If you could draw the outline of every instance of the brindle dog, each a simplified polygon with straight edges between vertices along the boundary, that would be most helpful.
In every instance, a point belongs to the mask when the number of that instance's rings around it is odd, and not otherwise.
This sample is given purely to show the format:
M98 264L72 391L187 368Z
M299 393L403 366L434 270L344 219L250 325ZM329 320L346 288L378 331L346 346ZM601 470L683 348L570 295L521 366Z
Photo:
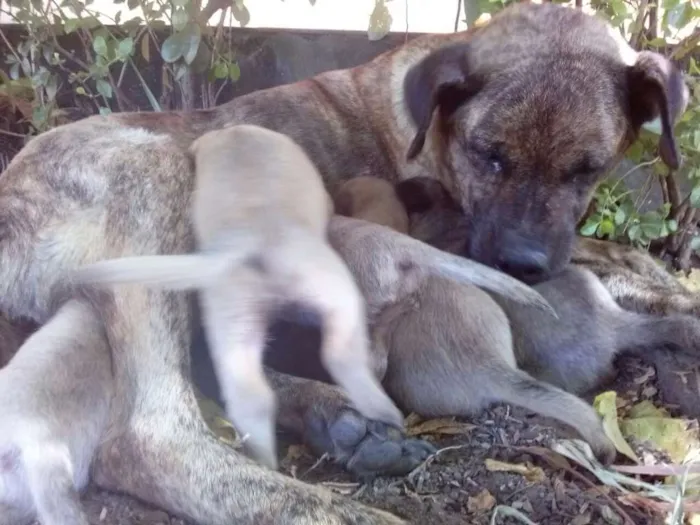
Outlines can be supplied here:
M488 24L460 33L420 37L357 68L324 73L308 80L249 94L214 109L185 113L130 113L91 117L44 133L26 145L0 177L0 309L11 317L25 316L43 325L69 297L89 300L102 320L114 362L115 392L105 443L98 451L92 478L102 487L126 492L200 523L397 523L399 519L261 468L214 438L201 419L190 383L188 349L193 320L186 297L129 285L110 292L74 288L64 278L80 265L128 255L181 253L193 250L193 233L188 217L195 175L185 150L200 134L235 123L257 124L288 134L310 154L331 193L344 181L358 175L377 175L393 181L426 174L441 180L465 208L471 234L465 255L534 283L567 264L577 223L602 172L629 145L643 124L658 117L662 123L661 156L672 168L680 163L672 129L689 96L680 72L660 54L633 52L602 20L559 5L517 3L492 18ZM313 437L338 459L362 459L368 469L381 470L400 460L409 468L424 458L409 456L403 437L391 438L385 427L361 418L332 386L271 372L284 425Z
M506 312L513 334L518 365L536 377L576 394L590 394L617 375L613 365L616 357L623 354L635 355L656 366L661 392L668 404L679 404L683 415L699 416L698 394L677 375L698 365L700 354L700 296L686 288L646 252L615 243L580 237L576 241L572 263L547 281L534 286L550 303L559 315L556 321L491 294ZM438 181L425 177L417 177L399 183L394 187L410 216L410 235L453 254L463 252L469 230L460 207ZM428 367L415 364L416 359L406 359L402 347L403 369L419 368L424 377ZM456 354L447 360L459 360Z

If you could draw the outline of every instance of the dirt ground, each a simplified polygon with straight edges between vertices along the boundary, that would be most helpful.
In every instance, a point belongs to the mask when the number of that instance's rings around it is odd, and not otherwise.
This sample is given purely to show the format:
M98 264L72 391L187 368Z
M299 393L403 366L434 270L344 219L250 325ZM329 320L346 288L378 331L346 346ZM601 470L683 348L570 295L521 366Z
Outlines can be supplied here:
M486 524L514 524L523 522L500 514L491 522L496 506L505 505L519 510L534 522L542 525L633 524L641 525L663 523L661 516L654 517L619 502L614 491L608 491L581 467L555 468L539 455L552 438L575 437L572 432L557 423L509 406L499 405L471 420L441 428L447 435L431 424L409 426L409 430L434 443L442 451L407 476L398 478L381 478L364 485L357 483L338 466L314 459L301 445L291 445L282 463L283 471L307 482L317 483L371 505L389 510L419 525ZM90 487L84 498L91 523L97 525L191 525L186 522L124 496L109 493ZM632 358L621 361L621 373L613 387L623 399L636 402L642 399L656 400L657 392L653 369ZM524 473L516 473L488 470L486 459L527 466Z

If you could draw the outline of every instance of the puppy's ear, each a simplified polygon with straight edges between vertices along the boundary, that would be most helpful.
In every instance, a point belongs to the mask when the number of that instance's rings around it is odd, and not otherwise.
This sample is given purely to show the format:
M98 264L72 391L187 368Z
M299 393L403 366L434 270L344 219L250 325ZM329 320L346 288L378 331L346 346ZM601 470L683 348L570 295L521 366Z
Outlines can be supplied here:
M659 153L663 161L672 169L677 169L680 165L681 161L673 130L675 123L685 110L688 104L689 92L681 71L670 61L660 54L648 51L643 51L639 53L635 64L627 68L627 83L630 117L633 128L637 133L642 125L659 117L662 132L659 144Z
M470 45L462 43L441 48L431 53L408 71L403 83L405 105L418 130L407 152L407 157L410 161L421 152L435 109L439 108L442 117L448 117L463 103L481 89L483 80L470 73L469 62Z
M395 185L395 190L400 200L409 214L418 213L422 213L436 206L445 207L458 206L442 183L435 179L428 177L420 176L401 181Z

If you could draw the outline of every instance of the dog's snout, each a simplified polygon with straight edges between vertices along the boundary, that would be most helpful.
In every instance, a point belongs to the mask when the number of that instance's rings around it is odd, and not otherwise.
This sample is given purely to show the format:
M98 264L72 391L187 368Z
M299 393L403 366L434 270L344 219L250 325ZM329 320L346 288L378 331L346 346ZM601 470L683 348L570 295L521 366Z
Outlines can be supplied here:
M500 257L498 266L501 270L518 279L529 284L535 284L546 279L549 272L549 258L545 247L540 243L529 239L517 238L511 238L505 245Z

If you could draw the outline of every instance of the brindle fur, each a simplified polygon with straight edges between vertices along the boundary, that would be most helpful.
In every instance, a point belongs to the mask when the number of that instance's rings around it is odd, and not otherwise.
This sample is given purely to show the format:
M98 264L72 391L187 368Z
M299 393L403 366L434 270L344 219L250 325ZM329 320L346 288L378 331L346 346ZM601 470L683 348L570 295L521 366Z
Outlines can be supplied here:
M557 419L575 428L602 461L609 462L615 458L615 447L605 434L600 419L590 405L561 389L536 379L516 366L516 359L508 316L486 292L470 284L453 282L438 275L431 276L410 287L406 286L408 274L387 271L386 256L381 248L380 235L384 228L375 228L377 234L362 236L366 246L376 241L377 249L355 249L352 232L343 236L350 243L338 249L348 263L374 314L370 319L375 362L383 364L376 370L390 393L404 409L426 416L467 416L475 414L495 402L509 402ZM406 215L406 211L394 207L391 193L385 189L375 193L373 200L365 197L362 215L376 219L384 217L386 227L397 220L371 211L371 207L393 211L399 215ZM402 284L404 293L388 297L386 290L392 279ZM356 183L349 191L367 195L366 189ZM553 317L546 322L556 330L559 324ZM446 224L434 236L438 239L450 225ZM406 196L406 184L400 184L401 196ZM383 184L391 187L390 183L378 180L372 186ZM430 221L429 211L420 215ZM438 216L442 210L438 208L433 213ZM524 307L526 316L532 308Z
M283 521L289 523L398 523L397 518L263 469L215 439L200 417L190 383L188 351L192 318L186 296L128 285L108 292L75 293L64 278L80 265L121 256L184 253L194 250L194 235L185 210L190 208L195 176L185 150L201 134L234 123L256 124L288 134L308 152L332 194L343 181L359 175L377 175L392 181L428 174L443 182L464 207L470 224L467 256L535 282L567 264L576 224L602 171L625 149L644 123L659 116L663 124L662 157L672 167L678 163L671 125L686 106L687 90L677 69L658 54L633 52L603 21L555 4L516 3L482 26L460 33L420 37L357 68L328 72L307 80L246 95L214 109L185 113L130 113L91 117L44 133L27 144L0 177L0 309L12 318L22 316L44 325L71 295L89 300L102 320L113 359L115 393L104 443L97 454L93 477L101 487L127 492L197 522L213 525ZM393 441L357 414L335 389L268 371L280 398L284 422L325 444L328 453L345 460L362 459L366 436L393 445L392 462L364 460L378 472L400 463L408 469L422 459L410 455L400 437ZM343 431L351 419L352 437Z
M222 388L227 413L239 433L246 436L245 444L256 460L271 468L277 469L275 430L276 398L265 377L262 365L269 320L281 306L295 304L319 314L324 336L320 357L333 378L344 390L361 415L402 429L403 416L381 387L370 368L364 301L350 271L325 238L334 206L315 167L303 150L286 135L257 126L236 125L206 133L195 141L191 148L197 174L192 216L199 254L142 256L106 260L81 268L73 281L94 284L142 283L150 287L172 290L199 290L204 322L217 376ZM518 288L523 284L506 276Z
M627 246L585 238L578 238L571 264L549 280L534 286L553 306L558 316L557 321L492 294L492 298L505 310L510 323L518 365L536 377L575 394L589 394L615 376L614 361L617 356L626 353L642 357L658 365L664 365L681 354L697 363L700 356L700 320L695 309L700 298L685 288L648 254ZM457 204L435 180L419 177L398 184L397 191L410 213L411 235L447 251L461 253L468 230ZM395 361L404 363L413 361L403 357ZM698 413L696 408L689 411L689 416Z

